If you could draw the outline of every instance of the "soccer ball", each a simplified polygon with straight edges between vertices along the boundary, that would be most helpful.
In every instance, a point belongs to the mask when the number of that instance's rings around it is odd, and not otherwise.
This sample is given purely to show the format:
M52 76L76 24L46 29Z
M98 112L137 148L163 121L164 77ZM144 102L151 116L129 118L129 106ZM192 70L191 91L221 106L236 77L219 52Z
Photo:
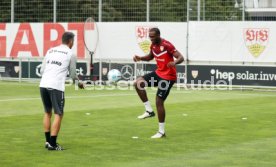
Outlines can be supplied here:
M108 75L108 80L111 82L115 82L121 79L122 76L120 71L116 69L113 69L109 71L107 77Z

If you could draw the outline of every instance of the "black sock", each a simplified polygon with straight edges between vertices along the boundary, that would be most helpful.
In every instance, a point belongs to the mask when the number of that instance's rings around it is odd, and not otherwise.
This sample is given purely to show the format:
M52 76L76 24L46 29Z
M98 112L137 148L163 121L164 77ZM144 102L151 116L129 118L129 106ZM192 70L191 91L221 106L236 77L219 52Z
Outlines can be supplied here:
M50 145L54 147L56 147L57 143L56 145L57 136L51 136Z
M50 132L45 132L45 134L46 142L50 143Z

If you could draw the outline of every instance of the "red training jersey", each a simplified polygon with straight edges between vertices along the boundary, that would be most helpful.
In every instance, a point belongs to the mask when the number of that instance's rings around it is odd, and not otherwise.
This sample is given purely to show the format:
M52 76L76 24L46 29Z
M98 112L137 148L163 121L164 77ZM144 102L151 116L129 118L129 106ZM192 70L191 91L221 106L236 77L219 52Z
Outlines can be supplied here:
M159 44L151 44L150 50L151 48L151 53L154 57L157 63L157 68L155 72L161 78L167 80L174 80L174 82L177 78L176 68L174 67L170 67L170 68L166 65L170 62L174 61L173 54L176 50L173 44L172 44L168 41L164 39L161 39L161 43Z

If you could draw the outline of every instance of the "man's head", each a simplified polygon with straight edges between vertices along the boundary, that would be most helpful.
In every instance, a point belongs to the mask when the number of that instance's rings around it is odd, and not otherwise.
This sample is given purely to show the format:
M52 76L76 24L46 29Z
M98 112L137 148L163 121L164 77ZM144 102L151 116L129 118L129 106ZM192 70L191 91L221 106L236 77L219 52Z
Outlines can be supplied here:
M160 31L158 28L151 28L149 32L149 37L153 44L159 44L161 42Z
M74 37L75 35L71 32L65 32L62 37L62 43L66 45L71 49L73 47L74 41Z

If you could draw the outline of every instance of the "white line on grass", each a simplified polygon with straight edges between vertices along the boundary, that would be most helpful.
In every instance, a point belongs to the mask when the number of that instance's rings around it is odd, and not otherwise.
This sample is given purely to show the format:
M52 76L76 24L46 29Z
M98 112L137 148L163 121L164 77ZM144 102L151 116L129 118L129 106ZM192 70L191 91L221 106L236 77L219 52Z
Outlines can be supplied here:
M122 96L131 96L136 94L120 94L114 95L114 94L112 95L95 95L91 96L93 95L89 96L66 96L67 99L74 99L83 98L87 98L102 97L107 97ZM16 98L14 99L6 99L0 100L0 102L15 101L22 101L35 100L39 100L42 98Z
M98 94L98 95L82 96L65 96L65 98L70 99L88 98L104 97L111 97L126 96L139 96L136 94L114 94L106 95ZM0 100L0 102L16 101L22 101L35 100L39 100L42 98L38 97L36 98L22 98L8 99L4 99ZM178 94L183 93L191 93L189 92L173 92ZM157 94L155 93L147 93L150 94Z
M110 97L127 96L139 96L135 93L136 94L132 93L134 94L114 94L104 95L102 94L86 96L66 96L67 99L71 99L88 98L105 97ZM0 102L19 101L23 101L34 100L39 100L42 98L38 97L31 97L29 98L22 98L6 99L0 99ZM276 95L260 94L256 94L242 93L238 93L235 95L239 95L254 96L276 96ZM180 91L182 92L171 91L171 93L176 94L184 94L193 93L193 91ZM228 92L220 92L220 94L228 94ZM155 93L147 93L150 94L157 94Z

